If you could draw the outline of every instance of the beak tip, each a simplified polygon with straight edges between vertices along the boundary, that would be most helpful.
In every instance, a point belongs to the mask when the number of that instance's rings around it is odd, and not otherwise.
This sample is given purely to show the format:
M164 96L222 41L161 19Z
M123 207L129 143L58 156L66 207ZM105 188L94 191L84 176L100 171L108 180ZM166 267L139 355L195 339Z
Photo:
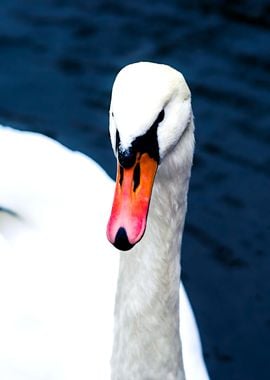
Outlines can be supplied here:
M131 249L134 245L129 242L125 227L120 227L117 233L114 241L113 244L116 248L122 251L127 251Z

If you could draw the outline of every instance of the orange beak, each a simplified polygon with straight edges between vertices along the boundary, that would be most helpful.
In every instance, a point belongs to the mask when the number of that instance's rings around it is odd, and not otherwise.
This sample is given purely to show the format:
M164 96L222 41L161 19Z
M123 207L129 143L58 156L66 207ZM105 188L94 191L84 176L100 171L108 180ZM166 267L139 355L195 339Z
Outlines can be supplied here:
M129 168L125 168L117 164L117 173L116 186L111 214L107 227L107 238L115 247L121 250L129 250L141 239L145 231L148 212L151 196L153 184L158 165L157 162L146 153L141 154L137 153L135 164Z

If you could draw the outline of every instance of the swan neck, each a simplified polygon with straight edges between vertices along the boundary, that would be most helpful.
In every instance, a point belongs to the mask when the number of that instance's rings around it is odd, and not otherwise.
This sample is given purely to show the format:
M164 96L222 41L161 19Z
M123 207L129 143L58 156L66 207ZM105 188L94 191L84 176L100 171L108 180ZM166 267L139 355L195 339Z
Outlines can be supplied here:
M112 360L112 380L123 380L129 378L135 380L149 379L162 380L185 380L179 330L179 295L180 273L180 250L186 210L186 200L192 159L193 145L190 159L181 160L181 148L179 144L159 169L156 178L149 211L147 228L142 241L127 254L120 253L120 264L115 309L115 321L114 342Z

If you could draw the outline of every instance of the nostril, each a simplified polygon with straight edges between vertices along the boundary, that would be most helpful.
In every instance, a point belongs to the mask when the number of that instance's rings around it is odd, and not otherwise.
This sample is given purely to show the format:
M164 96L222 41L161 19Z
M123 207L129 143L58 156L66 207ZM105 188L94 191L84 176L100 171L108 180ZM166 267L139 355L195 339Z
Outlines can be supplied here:
M140 183L140 165L141 164L137 163L134 170L133 179L133 191L135 192Z
M120 227L116 235L114 246L118 249L124 251L130 250L133 246L134 245L130 243L128 239L126 231L124 227Z
M123 179L124 171L123 167L120 165L120 170L119 183L121 187L122 185Z

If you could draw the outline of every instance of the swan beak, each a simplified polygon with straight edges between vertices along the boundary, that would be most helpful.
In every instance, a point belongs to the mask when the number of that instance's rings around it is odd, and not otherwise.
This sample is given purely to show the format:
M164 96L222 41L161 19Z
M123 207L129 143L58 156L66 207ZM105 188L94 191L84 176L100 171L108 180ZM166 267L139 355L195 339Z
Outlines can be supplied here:
M142 237L145 231L148 211L149 207L154 180L158 165L157 162L146 153L137 153L135 164L131 167L127 168L122 167L118 161L117 168L117 174L116 185L111 214L107 227L107 239L117 248L124 251L131 249Z

